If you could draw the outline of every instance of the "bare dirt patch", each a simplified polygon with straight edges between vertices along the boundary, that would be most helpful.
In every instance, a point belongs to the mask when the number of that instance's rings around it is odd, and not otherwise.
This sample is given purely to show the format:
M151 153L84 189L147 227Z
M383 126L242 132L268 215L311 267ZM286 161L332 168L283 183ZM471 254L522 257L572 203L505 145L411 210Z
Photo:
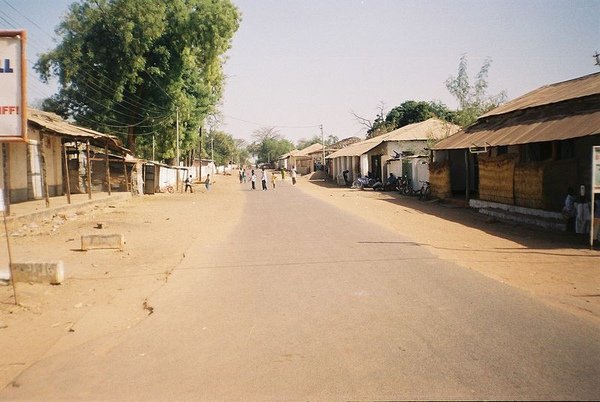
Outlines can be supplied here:
M22 371L43 357L62 352L101 336L112 334L117 338L120 332L134 326L150 314L162 314L148 303L148 298L169 280L170 273L186 256L186 251L196 239L224 238L229 234L242 212L244 197L233 193L241 191L231 176L218 176L209 194L198 184L193 194L159 194L132 198L126 202L94 208L83 214L68 213L47 221L31 224L21 230L18 237L10 237L14 261L43 261L62 260L65 266L66 282L58 286L24 283L16 283L19 306L14 305L12 286L0 286L0 388L6 386ZM123 251L109 249L81 251L80 236L90 234L114 234L124 234L126 243ZM0 261L7 261L5 238L1 237Z

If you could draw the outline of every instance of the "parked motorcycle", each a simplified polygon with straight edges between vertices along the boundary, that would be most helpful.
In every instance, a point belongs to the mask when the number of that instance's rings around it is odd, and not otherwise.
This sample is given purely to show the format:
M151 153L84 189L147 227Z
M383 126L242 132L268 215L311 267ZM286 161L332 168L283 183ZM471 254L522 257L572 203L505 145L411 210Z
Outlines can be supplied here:
M408 195L412 195L414 192L411 181L408 177L404 176L403 176L399 178L398 183L398 190L401 194Z
M390 191L398 189L398 178L392 173L391 172L388 178L387 178L385 183L383 186L382 190L385 191Z
M371 179L371 178L364 176L366 177L359 177L353 182L352 187L353 188L357 188L363 190L367 188L374 188L377 184L382 185L380 184L382 183L375 179Z

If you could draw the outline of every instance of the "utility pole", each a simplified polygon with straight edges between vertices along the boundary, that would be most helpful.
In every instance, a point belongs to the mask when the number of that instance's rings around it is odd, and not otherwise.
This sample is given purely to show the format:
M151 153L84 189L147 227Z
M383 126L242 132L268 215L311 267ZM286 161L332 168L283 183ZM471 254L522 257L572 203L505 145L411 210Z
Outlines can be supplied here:
M324 137L323 126L321 123L320 127L322 138L322 164L324 170L325 162L325 150Z
M179 109L177 106L176 113L176 164L177 168L176 171L176 189L179 190L180 176L180 172L179 168L180 164L180 160L179 127Z
M177 106L176 113L176 166L178 166L179 168L180 162L180 153L179 134L179 109Z
M202 172L202 126L200 126L198 130L199 132L199 170L198 179L201 180Z
M214 138L211 137L211 158L213 162L214 165Z
M155 136L153 133L152 138L152 161L155 161Z

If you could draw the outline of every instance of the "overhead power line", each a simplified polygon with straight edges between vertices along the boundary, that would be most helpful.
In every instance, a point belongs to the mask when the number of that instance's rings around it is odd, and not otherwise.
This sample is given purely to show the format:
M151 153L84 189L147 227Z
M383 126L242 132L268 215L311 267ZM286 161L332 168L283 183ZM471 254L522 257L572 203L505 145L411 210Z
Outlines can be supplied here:
M319 128L320 126L319 124L315 125L295 126L284 125L274 124L265 124L242 119L228 115L224 115L224 117L231 119L259 126L266 127L284 128L295 129Z
M110 96L114 96L116 90L105 83L106 80L110 81L105 74L94 66L84 61L79 61L85 68L81 70L87 81L93 89ZM157 115L153 117L158 117L166 112L171 114L172 111L143 99L135 94L128 94L120 103L128 104L139 110L142 114ZM1 0L18 14L32 24L43 34L49 37L53 38L54 36L45 31L40 25L5 0ZM0 13L6 17L0 15L0 19L4 21L11 27L15 29L17 28L10 20L15 20L7 12L0 9ZM30 37L29 45L42 54L45 50L39 48L32 42ZM154 83L158 86L160 90L164 92L164 90L153 78ZM95 75L88 71L89 70L95 72ZM111 110L117 113L120 111ZM87 97L88 100L95 101Z

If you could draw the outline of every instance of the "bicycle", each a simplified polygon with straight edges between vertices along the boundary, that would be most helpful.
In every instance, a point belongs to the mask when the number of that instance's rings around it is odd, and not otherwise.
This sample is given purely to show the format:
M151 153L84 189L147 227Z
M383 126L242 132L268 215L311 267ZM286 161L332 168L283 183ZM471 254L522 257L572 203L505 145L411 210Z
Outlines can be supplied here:
M174 194L174 187L170 184L167 182L165 182L165 186L164 191L172 194L173 192Z
M430 182L426 181L419 181L423 184L418 192L419 194L419 200L426 201L430 199L431 197L431 193Z

